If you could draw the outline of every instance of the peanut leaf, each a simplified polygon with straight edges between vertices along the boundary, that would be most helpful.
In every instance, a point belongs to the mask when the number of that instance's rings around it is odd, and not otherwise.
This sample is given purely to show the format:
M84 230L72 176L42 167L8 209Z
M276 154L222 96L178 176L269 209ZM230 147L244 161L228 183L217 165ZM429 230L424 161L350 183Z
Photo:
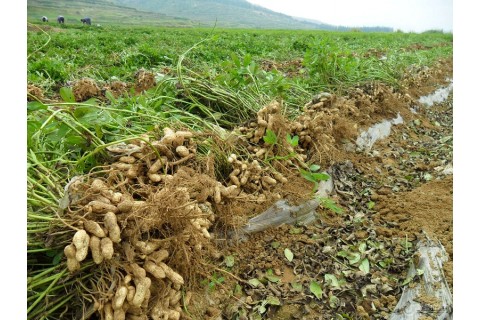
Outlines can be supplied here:
M285 248L284 252L285 256L290 263L292 261L294 256L292 252L289 248Z
M320 284L315 281L311 281L310 284L309 288L311 292L312 293L320 300L322 296L323 291L320 285Z
M370 270L370 267L369 260L366 258L362 260L359 266L359 269L367 274L368 274Z

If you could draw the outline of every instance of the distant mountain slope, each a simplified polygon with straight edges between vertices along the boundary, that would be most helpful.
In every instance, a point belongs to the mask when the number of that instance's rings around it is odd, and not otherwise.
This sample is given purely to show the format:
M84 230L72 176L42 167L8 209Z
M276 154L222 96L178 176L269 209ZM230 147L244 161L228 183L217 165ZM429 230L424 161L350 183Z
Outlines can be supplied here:
M298 17L293 17L296 19L300 21L313 23L319 25L319 28L327 30L348 31L350 31L354 29L359 30L366 32L392 32L395 30L394 29L390 27L378 26L367 27L363 26L357 27L335 26L327 24L326 24L317 20L310 19Z
M127 7L115 4L112 0L27 0L27 19L30 21L40 22L41 16L46 16L50 19L50 23L56 23L56 17L62 14L65 18L65 23L69 25L76 24L81 25L80 19L86 16L91 17L93 24L103 24L107 23L116 24L153 25L182 27L197 26L201 23L187 19L169 16L158 12L149 12L141 11L131 7Z
M318 29L327 26L305 21L301 21L286 15L269 10L259 6L254 5L244 0L112 0L117 4L135 8L140 10L164 13L167 15L180 17L200 21L209 24L212 26L217 22L217 26L243 28L298 29Z
M90 15L94 24L101 23L113 23L147 25L155 25L179 27L211 27L215 25L219 27L234 28L283 29L305 29L336 30L343 31L352 29L351 27L337 26L325 24L319 21L293 17L266 9L243 0L27 0L27 19L40 21L41 17L47 15L53 23L58 15L63 15L68 23L80 24L80 18ZM363 31L380 31L387 32L394 30L391 28L379 27L367 28L357 28Z

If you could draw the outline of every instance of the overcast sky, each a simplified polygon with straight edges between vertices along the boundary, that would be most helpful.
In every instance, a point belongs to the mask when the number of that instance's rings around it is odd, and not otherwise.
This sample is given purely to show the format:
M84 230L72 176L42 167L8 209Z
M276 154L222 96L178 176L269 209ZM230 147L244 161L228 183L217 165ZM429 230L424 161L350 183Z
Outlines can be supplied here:
M314 19L328 24L352 27L371 26L387 26L407 32L420 32L432 29L440 29L446 31L453 31L453 0L246 0L252 3L262 6L271 10L283 13L292 16Z

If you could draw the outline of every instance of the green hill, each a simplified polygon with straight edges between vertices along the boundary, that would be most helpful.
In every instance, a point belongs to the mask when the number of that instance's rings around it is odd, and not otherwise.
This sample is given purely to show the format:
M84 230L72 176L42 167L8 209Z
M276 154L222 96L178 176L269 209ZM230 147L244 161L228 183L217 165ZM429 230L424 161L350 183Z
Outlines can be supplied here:
M67 24L80 24L80 18L87 16L91 17L94 24L111 23L171 26L176 27L211 27L215 26L229 28L285 29L351 30L351 27L333 26L316 21L293 17L266 9L243 0L78 0L27 0L27 14L29 21L39 22L42 16L48 16L51 22L55 22L57 15L64 15ZM375 28L358 28L363 31L394 31L390 28L377 27Z
M80 23L80 18L89 15L94 23L112 23L175 26L189 26L212 27L216 24L220 27L244 28L283 29L331 29L335 27L303 21L253 5L243 0L82 0L78 1L68 0L27 0L27 16L30 21L39 21L43 15L48 16L51 22L55 22L58 15L64 15L67 24Z
M288 29L319 29L321 25L305 21L300 21L292 17L269 10L259 6L254 5L244 0L143 0L112 0L116 3L141 10L156 12L160 12L168 15L197 20L204 22L213 26L215 23L219 26L226 27L251 28Z
M81 25L80 19L86 16L92 17L92 24L116 24L141 25L153 25L183 27L200 26L203 24L188 19L170 16L156 12L147 12L138 10L134 8L117 5L110 1L106 0L83 0L78 1L66 0L27 0L27 19L31 22L40 22L42 16L48 16L50 23L56 23L56 18L59 14L65 17L65 23L68 25L76 24Z

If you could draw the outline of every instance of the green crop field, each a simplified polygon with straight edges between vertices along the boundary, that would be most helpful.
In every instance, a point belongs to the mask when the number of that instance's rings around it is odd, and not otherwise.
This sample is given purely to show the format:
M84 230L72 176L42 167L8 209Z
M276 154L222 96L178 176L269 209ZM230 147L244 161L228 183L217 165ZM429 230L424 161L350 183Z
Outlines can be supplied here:
M64 251L78 225L72 214L64 215L67 210L58 203L70 196L64 188L74 177L104 170L109 160L109 148L121 142L128 143L145 139L145 134L158 139L165 128L204 133L197 141L196 151L201 160L213 155L219 162L214 175L221 182L227 181L232 168L227 160L229 153L242 154L247 152L243 147L220 142L228 132L256 118L259 111L271 101L280 101L283 115L292 120L299 115L304 105L320 92L343 94L353 87L376 81L401 91L406 76L453 56L453 35L438 32L414 33L376 33L279 30L253 30L202 28L175 28L102 24L98 26L44 24L30 21L28 25L27 44L27 79L28 83L27 122L27 149L28 181L27 185L28 283L27 313L29 319L69 319L82 310L92 315L99 307L94 303L115 295L110 291L100 298L92 287L93 279L114 279L119 271L99 268L90 260L83 261L75 276L70 275ZM296 160L296 156L279 152L261 162L266 168L283 159ZM274 132L270 132L269 140L267 153L276 150L280 142ZM307 181L318 181L321 177L305 171L298 170ZM93 91L80 91L82 80L88 81ZM150 86L139 87L139 81L151 76ZM113 84L121 84L122 91L116 92ZM137 200L144 196L140 192L133 197ZM295 139L289 136L291 145L295 147Z

